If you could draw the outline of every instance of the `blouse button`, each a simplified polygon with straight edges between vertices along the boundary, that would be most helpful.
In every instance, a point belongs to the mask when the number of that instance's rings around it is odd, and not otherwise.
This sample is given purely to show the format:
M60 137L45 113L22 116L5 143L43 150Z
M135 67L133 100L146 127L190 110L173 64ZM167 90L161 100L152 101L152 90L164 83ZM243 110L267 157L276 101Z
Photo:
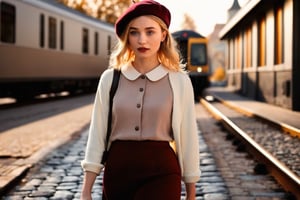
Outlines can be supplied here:
M137 108L140 108L141 106L141 104L137 104Z
M142 92L145 90L142 88L140 88L139 91Z
M141 75L141 78L144 79L147 77L145 75Z
M136 126L135 129L135 131L138 131L139 130L139 126Z

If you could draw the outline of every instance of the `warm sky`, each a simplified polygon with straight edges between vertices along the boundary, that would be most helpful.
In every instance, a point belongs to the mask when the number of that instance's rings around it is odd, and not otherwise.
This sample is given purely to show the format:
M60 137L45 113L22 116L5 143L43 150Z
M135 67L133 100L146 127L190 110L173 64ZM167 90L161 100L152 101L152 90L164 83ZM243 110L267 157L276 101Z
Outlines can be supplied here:
M156 0L167 7L171 12L172 17L171 22L170 30L173 31L179 30L183 20L184 13L187 13L194 20L197 27L197 31L201 34L205 36L209 35L213 30L216 23L226 23L227 19L227 11L232 5L234 0ZM249 0L238 0L241 7Z

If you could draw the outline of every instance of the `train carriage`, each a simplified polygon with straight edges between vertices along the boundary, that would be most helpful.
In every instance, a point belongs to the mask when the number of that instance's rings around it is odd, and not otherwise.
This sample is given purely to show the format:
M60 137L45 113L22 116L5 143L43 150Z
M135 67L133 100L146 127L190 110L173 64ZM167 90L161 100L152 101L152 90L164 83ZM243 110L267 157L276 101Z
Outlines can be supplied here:
M207 45L207 39L198 33L194 31L190 30L180 30L171 34L177 43L181 54L181 58L186 65L186 69L188 72L192 82L195 96L196 101L201 94L203 90L209 86L209 81L210 69L208 64Z
M68 91L71 93L84 90L95 90L99 78L101 74L108 66L108 59L111 47L114 45L115 37L113 25L98 20L71 9L53 0L44 1L28 0L0 0L0 61L0 97L12 97L20 99L30 98L43 93L56 93L64 91Z

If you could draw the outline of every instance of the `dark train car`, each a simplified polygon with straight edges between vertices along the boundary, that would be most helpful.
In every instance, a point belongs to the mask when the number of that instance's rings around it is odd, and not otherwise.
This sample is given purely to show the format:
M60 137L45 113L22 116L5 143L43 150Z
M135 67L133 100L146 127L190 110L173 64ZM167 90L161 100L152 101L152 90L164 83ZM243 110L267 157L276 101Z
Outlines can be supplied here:
M181 58L186 65L186 69L188 72L192 82L195 95L196 100L201 94L203 90L209 86L209 80L210 70L208 65L207 44L207 39L198 33L194 31L190 30L183 30L172 33L173 37L177 43L181 54Z
M272 1L260 0L249 0L249 2L230 19L220 32L220 39L227 41L228 46L226 71L228 86L235 89L239 93L245 96L258 101L264 102L296 111L300 111L300 51L300 42L299 38L300 32L300 1L296 0L276 0Z
M101 74L108 66L108 59L111 47L114 45L115 37L113 25L98 20L87 16L63 5L54 0L41 1L37 0L0 0L0 93L0 97L11 97L19 99L28 99L41 94L58 93L65 91L72 93L80 91L94 91L97 86L98 80Z

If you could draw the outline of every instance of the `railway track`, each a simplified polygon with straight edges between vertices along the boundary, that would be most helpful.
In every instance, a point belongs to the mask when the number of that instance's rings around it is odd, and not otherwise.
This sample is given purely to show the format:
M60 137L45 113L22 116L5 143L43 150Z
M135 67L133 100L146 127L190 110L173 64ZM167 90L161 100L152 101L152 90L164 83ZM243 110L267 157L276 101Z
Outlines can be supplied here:
M286 133L293 133L293 131L288 131L278 128L280 126L274 126L274 122L266 123L266 120L262 120L254 117L250 117L227 106L219 101L214 100L210 102L202 98L199 100L211 114L236 138L241 142L240 148L244 148L261 164L260 170L265 169L272 175L285 190L293 194L298 199L300 199L300 142L299 138Z

